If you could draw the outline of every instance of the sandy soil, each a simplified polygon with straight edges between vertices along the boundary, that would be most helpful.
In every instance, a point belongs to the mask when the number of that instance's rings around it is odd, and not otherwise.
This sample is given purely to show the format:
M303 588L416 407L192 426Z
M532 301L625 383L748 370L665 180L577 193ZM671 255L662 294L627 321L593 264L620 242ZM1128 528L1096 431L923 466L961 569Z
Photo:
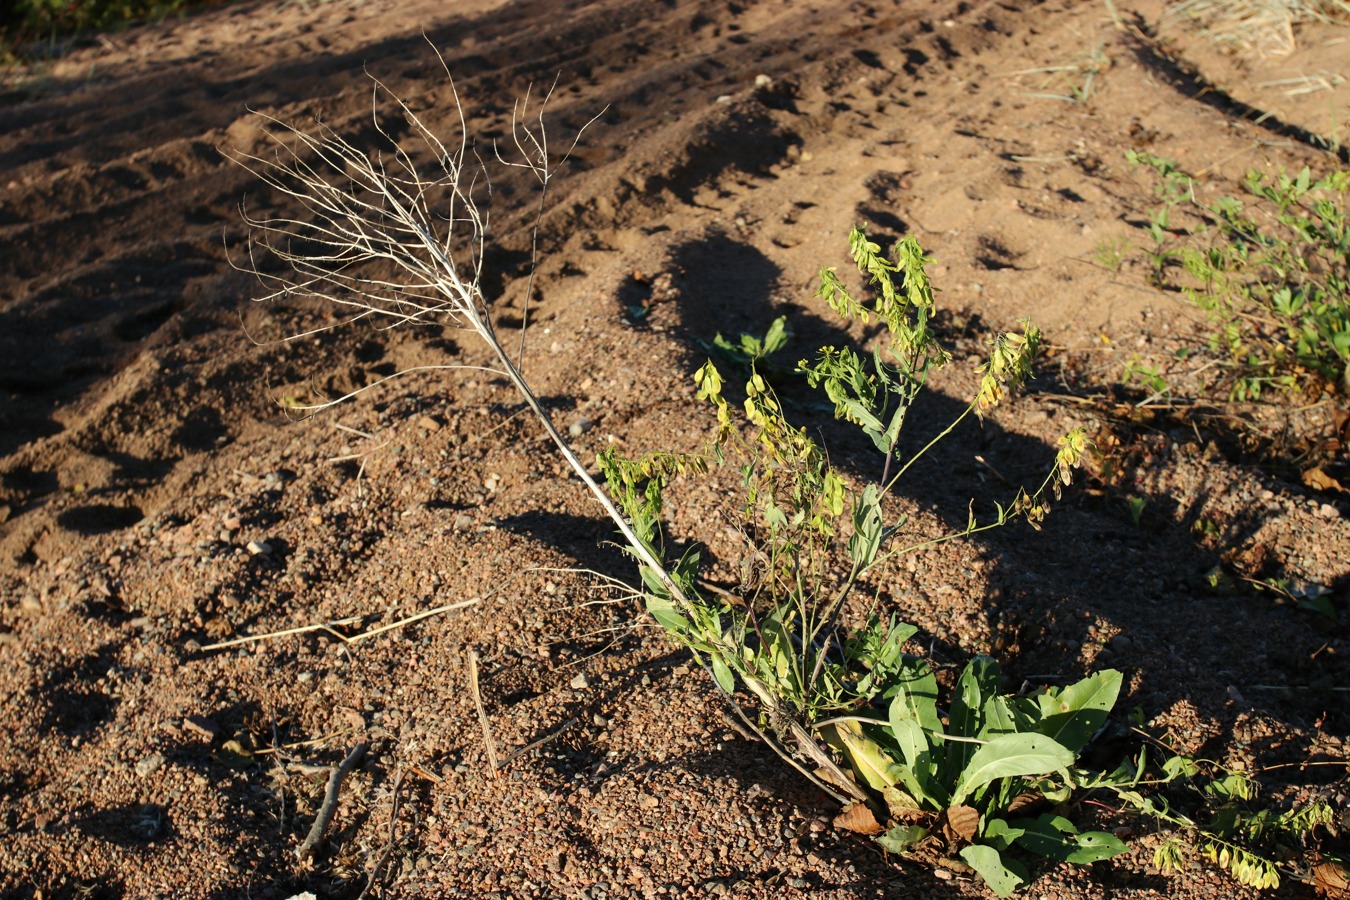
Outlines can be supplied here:
M264 214L281 202L219 152L265 146L256 112L370 138L370 73L387 82L436 128L452 129L456 112L432 43L452 69L479 147L508 134L512 101L557 79L549 120L559 141L598 115L548 195L525 343L528 374L586 458L602 447L696 449L709 424L688 380L714 333L759 329L788 313L802 356L838 330L812 288L819 265L847 266L845 234L857 222L884 240L912 232L930 249L956 361L922 407L920 433L964 404L983 334L1033 316L1053 350L1032 390L982 425L961 428L905 485L895 508L931 534L1042 470L1058 434L1084 424L1116 453L1114 473L1068 495L1039 533L1024 528L913 555L873 584L887 606L923 628L923 648L949 664L993 650L1016 684L1113 666L1129 673L1122 703L1190 751L1255 771L1272 802L1322 795L1346 803L1346 628L1246 588L1240 577L1283 576L1330 588L1343 624L1350 546L1347 500L1241 458L1207 418L1114 415L1099 395L1132 358L1158 359L1195 342L1196 315L1150 286L1138 251L1112 270L1097 251L1118 241L1141 247L1152 185L1123 160L1128 148L1151 149L1223 184L1247 169L1327 163L1307 138L1346 123L1350 42L1335 28L1303 30L1292 56L1236 59L1184 30L1171 30L1173 59L1158 54L1134 29L1159 30L1160 5L1119 2L1124 28L1098 3L559 0L284 3L267 0L110 36L6 76L0 116L0 888L5 897L288 897L300 893L392 896L667 896L978 897L979 883L886 858L865 838L832 829L829 801L735 728L705 675L592 575L633 577L597 507L560 465L506 383L468 370L410 374L312 419L292 422L283 403L338 396L410 367L485 360L483 350L451 331L350 328L280 344L306 312L252 304L258 284L229 264L241 244L240 200ZM1158 874L1146 829L1130 855L1087 868L1047 867L1029 897L1249 896L1210 869ZM535 193L519 175L497 173L486 284L508 333L522 323ZM734 572L715 491L690 489L669 510L675 535L710 543L722 577ZM307 863L294 854L316 814L326 771L362 742L369 749L347 781L328 843ZM487 721L503 756L545 738L492 773L468 683L474 653ZM354 644L340 640L435 608L478 600ZM219 641L341 621L341 625L209 651ZM838 457L857 472L877 461L845 440ZM1204 588L1215 565L1227 567L1226 590ZM1287 878L1284 896L1314 893ZM1126 499L1147 501L1136 524Z

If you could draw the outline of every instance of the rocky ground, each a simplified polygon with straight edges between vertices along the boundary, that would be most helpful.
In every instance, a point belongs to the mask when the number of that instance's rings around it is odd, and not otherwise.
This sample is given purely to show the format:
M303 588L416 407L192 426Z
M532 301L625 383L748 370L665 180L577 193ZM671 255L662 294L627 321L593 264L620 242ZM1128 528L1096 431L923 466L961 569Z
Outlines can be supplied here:
M1331 165L1313 136L1344 134L1350 43L1343 28L1307 26L1289 54L1229 53L1146 2L920 2L420 0L302 3L265 0L69 45L52 58L5 72L0 118L0 894L16 897L191 897L392 896L984 897L967 875L888 859L869 839L833 828L830 801L741 732L706 676L605 580L634 578L596 504L567 472L504 380L472 370L417 370L308 419L287 408L340 396L412 368L488 360L472 337L449 329L379 329L366 320L285 343L297 329L336 321L302 304L255 305L240 213L281 211L284 199L226 157L268 147L262 114L309 129L317 119L355 142L373 140L370 77L380 78L434 128L453 134L458 114L437 51L451 71L477 149L510 137L512 102L554 86L546 118L556 148L594 118L547 193L532 286L529 249L538 195L526 176L496 167L484 283L504 334L524 332L525 372L587 461L601 448L696 450L711 424L689 380L715 334L757 330L786 313L801 357L839 331L813 286L821 264L848 268L846 233L856 223L884 241L913 233L930 252L954 362L915 414L930 434L966 403L984 336L1032 316L1050 351L1030 389L981 425L963 426L904 484L893 508L932 535L1043 472L1059 434L1084 425L1109 454L1036 532L1022 526L912 554L874 580L884 605L922 628L922 650L947 664L992 651L1016 684L1117 667L1128 674L1121 704L1187 751L1255 772L1269 802L1346 797L1348 504L1340 491L1305 487L1296 464L1258 465L1233 437L1242 410L1163 409L1117 387L1126 366L1201 344L1196 313L1148 284L1142 227L1154 202L1151 180L1124 161L1130 148L1175 158L1222 190L1248 169ZM1165 876L1152 867L1155 836L1143 827L1130 854L1088 867L1047 867L1029 897L1252 896L1204 866ZM735 572L720 488L685 486L668 511L675 537L710 544L716 576ZM363 744L325 846L299 860L329 770ZM1306 592L1325 587L1335 619L1254 590L1243 578L1286 577ZM1336 397L1298 414L1313 433L1334 419ZM471 686L470 660L500 765L494 773ZM856 474L878 460L844 440L837 458ZM1316 893L1290 876L1283 896Z

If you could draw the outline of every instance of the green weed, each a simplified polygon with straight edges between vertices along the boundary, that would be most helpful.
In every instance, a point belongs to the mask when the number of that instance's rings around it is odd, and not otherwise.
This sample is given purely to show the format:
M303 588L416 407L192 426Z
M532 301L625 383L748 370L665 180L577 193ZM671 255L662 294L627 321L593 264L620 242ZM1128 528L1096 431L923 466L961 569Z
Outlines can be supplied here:
M1293 871L1292 860L1311 856L1310 850L1321 830L1334 829L1340 815L1327 801L1317 800L1281 811L1257 805L1258 785L1245 773L1213 763L1165 751L1161 764L1151 771L1143 749L1133 775L1126 765L1096 783L1080 782L1081 790L1104 789L1114 793L1125 807L1170 831L1154 850L1154 865L1163 872L1182 872L1195 857L1214 865L1245 886L1273 890L1281 885L1281 870ZM1186 814L1159 793L1166 786L1185 787L1187 805L1197 810ZM1326 857L1330 865L1341 867L1344 862Z
M1272 176L1250 171L1244 182L1245 198L1226 197L1204 204L1196 198L1192 179L1172 162L1148 153L1130 153L1130 162L1152 168L1158 176L1157 192L1162 203L1146 227L1155 244L1148 254L1158 286L1176 290L1209 314L1213 327L1209 347L1228 361L1230 394L1236 400L1255 399L1268 389L1287 390L1311 386L1345 390L1350 386L1350 221L1344 208L1350 185L1350 171L1337 171L1315 181L1308 167L1293 175L1283 172ZM1203 223L1189 230L1173 230L1171 219L1177 208L1183 208Z
M1114 272L1119 272L1128 256L1131 249L1130 242L1119 239L1107 239L1099 243L1094 250L1093 259L1100 265Z
M870 438L881 460L879 478L855 487L829 465L827 454L805 429L789 424L775 393L755 368L756 353L768 340L731 345L751 367L739 415L725 396L723 374L709 361L694 375L699 397L713 406L718 426L705 454L624 457L611 448L600 456L601 471L651 556L664 558L659 521L663 497L671 476L704 474L713 465L736 465L742 477L738 530L751 538L750 557L761 561L742 586L744 603L698 593L698 554L689 552L668 567L682 603L644 566L647 609L675 641L691 650L729 697L742 685L758 700L761 718L753 727L823 789L872 813L881 844L890 851L928 859L936 851L957 853L1001 895L1031 880L1019 854L1086 863L1122 852L1125 846L1108 833L1080 833L1061 816L1014 814L1029 797L1061 796L1072 788L1062 774L1104 722L1121 686L1120 673L1104 671L1067 688L1018 697L999 694L998 664L984 656L970 662L941 718L936 676L930 664L903 651L915 627L875 616L855 632L840 630L839 617L846 599L868 571L896 555L1021 519L1037 524L1088 446L1081 430L1064 437L1051 470L1036 491L1020 490L990 518L935 539L905 541L905 519L888 520L883 501L900 477L957 422L912 456L901 458L898 442L908 413L933 371L951 361L929 328L936 307L921 248L911 237L898 243L890 259L857 228L849 237L852 257L875 291L872 303L855 298L833 267L822 269L818 294L842 318L881 322L888 340L869 354L829 345L798 365L810 385L823 390L839 417ZM957 419L983 415L1028 375L1040 332L1026 324L1022 332L995 335L975 397ZM834 559L846 561L839 578Z
M853 629L841 619L849 597L880 565L903 554L1020 520L1037 525L1090 446L1081 429L1065 434L1039 487L1018 489L993 515L935 537L912 534L904 517L887 513L887 496L904 474L963 419L984 414L1027 377L1041 336L1033 326L992 337L976 395L948 428L912 455L903 453L898 439L909 412L931 373L951 361L930 330L935 304L922 249L910 237L898 243L889 258L858 229L849 236L852 258L874 289L871 302L857 300L832 267L821 271L819 296L843 318L883 324L881 344L871 353L826 346L797 367L832 403L838 417L867 435L878 452L877 476L858 483L836 470L810 431L790 423L758 365L786 337L785 323L759 338L723 342L747 369L743 402L734 407L725 395L723 374L709 361L694 375L698 398L713 410L714 432L703 453L654 452L630 459L610 448L597 458L607 491L571 448L498 336L479 278L487 221L477 202L484 187L465 131L447 148L406 105L376 81L374 117L379 126L384 101L407 130L380 153L353 144L322 124L311 135L269 119L278 136L278 152L236 159L304 210L246 217L252 235L242 259L264 286L261 303L305 294L394 323L429 322L454 325L479 338L493 354L492 368L515 387L565 461L618 529L638 568L645 608L673 641L689 649L753 731L806 778L837 799L890 851L921 859L959 856L1002 896L1029 882L1028 855L1083 864L1117 855L1125 846L1107 832L1082 832L1061 813L1067 801L1088 791L1113 791L1127 804L1211 843L1217 860L1242 878L1271 878L1249 855L1236 867L1230 846L1258 856L1265 836L1295 832L1315 821L1238 811L1197 825L1140 790L1181 776L1144 780L1144 762L1103 775L1078 768L1079 755L1106 722L1123 685L1120 672L1100 671L1066 687L1003 694L997 663L982 656L969 661L949 695L942 695L933 665L904 651L916 628L873 613ZM738 594L703 589L698 548L669 556L661 527L664 496L675 477L698 478L734 465L742 486L725 512L750 544ZM515 165L527 169L545 190L556 171L548 155L543 110L530 111L528 96L512 123ZM754 717L740 705L752 696Z

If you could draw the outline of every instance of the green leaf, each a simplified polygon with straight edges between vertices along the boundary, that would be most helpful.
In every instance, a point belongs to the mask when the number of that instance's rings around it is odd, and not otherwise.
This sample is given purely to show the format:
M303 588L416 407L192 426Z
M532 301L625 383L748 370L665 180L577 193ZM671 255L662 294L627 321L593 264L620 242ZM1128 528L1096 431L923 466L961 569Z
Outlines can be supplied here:
M1034 706L1016 698L1001 696L993 696L986 701L984 709L984 723L977 737L982 740L988 740L998 736L1032 730L1036 721Z
M1028 883L1030 879L1026 870L1014 860L1004 860L998 851L991 846L979 844L973 844L961 849L959 856L977 872L998 897L1008 897L1020 887Z
M1062 817L1045 814L1033 819L1016 820L1025 832L1015 840L1018 845L1029 851L1053 860L1081 864L1085 864L1110 858L1127 851L1126 845L1113 835L1105 832L1090 832L1079 834L1073 824Z
M999 674L999 666L992 658L978 655L968 663L958 681L953 695L949 717L948 733L960 737L976 737L983 730L986 703L989 698L996 696ZM964 770L977 745L962 741L952 741L947 744L947 771L953 778Z
M725 693L730 694L734 693L735 683L734 674L721 656L711 652L709 656L713 674L717 683Z
M663 586L652 571L647 567L642 567L641 576L648 589L645 594L646 606L658 624L666 631L678 639L688 639L692 637L692 624L689 619L679 613Z
M925 662L905 668L898 674L895 683L888 693L893 698L889 710L889 721L894 729L899 722L910 721L915 722L926 732L942 732L942 725L937 709L938 690L936 677ZM928 743L925 737L924 746Z
M1000 778L1021 777L1041 775L1065 768L1074 762L1075 754L1043 734L1002 734L980 746L961 775L951 799L951 805L958 805L975 790Z
M852 513L854 532L847 543L848 553L856 569L860 570L872 564L876 557L881 545L884 533L879 495L876 484L868 484L861 495L855 501Z
M1114 670L1103 670L1061 690L1048 691L1037 698L1041 713L1041 720L1036 730L1052 738L1072 751L1080 751L1105 724L1118 696L1123 680L1121 673Z
M910 848L917 844L929 834L928 830L918 825L911 825L907 826L897 826L876 837L876 842L889 852L899 854L906 854Z
M1000 851L1008 849L1013 843L1025 833L1024 829L1010 825L1006 820L999 818L994 818L986 821L982 836L986 842Z
M847 758L855 772L869 787L882 792L897 781L899 776L898 769L890 755L878 744L863 733L861 724L850 719L826 727L822 732L827 741Z

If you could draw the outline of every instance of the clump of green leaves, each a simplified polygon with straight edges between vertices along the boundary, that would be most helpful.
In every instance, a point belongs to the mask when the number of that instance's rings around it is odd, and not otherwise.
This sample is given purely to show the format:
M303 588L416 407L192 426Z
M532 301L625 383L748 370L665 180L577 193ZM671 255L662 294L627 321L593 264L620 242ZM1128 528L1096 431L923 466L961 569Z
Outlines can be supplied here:
M1158 285L1177 290L1209 314L1214 325L1209 344L1231 364L1230 392L1234 399L1255 399L1267 388L1286 390L1312 384L1350 390L1350 220L1346 213L1346 198L1350 188L1350 171L1335 171L1315 181L1309 167L1292 175L1282 171L1272 176L1251 170L1244 181L1245 197L1223 197L1209 204L1197 200L1193 179L1173 162L1150 153L1130 152L1129 161L1155 171L1160 205L1147 228L1155 245L1148 254ZM1173 214L1179 207L1193 213L1203 224L1188 230L1173 227Z
M792 331L787 327L787 316L778 316L770 325L762 336L749 333L741 333L734 341L725 337L719 331L710 345L705 345L723 359L735 366L747 369L752 366L761 367L771 357L786 347L792 338Z
M942 720L935 674L930 664L903 651L915 627L876 616L852 629L840 620L846 600L870 571L894 556L1021 519L1037 525L1088 447L1081 429L1064 436L1045 479L1033 490L1019 489L987 519L934 538L908 536L906 519L887 515L885 499L898 481L942 436L906 457L900 445L901 428L931 374L952 360L931 329L936 304L922 249L912 237L900 241L889 257L856 228L849 238L852 260L869 280L871 299L858 299L832 266L821 270L818 296L842 317L885 326L881 341L869 352L828 345L797 366L810 385L824 391L839 419L863 431L879 452L879 477L857 484L830 466L828 454L807 429L792 424L757 364L784 328L772 327L765 338L725 342L748 371L741 404L727 399L723 374L710 360L694 376L699 398L712 406L718 424L704 454L656 454L629 460L611 448L598 459L611 490L651 558L664 559L659 523L662 497L674 476L706 473L712 465L735 466L740 473L739 529L749 544L737 596L700 590L696 550L656 571L642 567L647 609L674 640L692 651L729 697L742 687L757 699L758 719L745 719L789 763L853 809L868 809L884 847L923 858L934 852L959 853L1001 894L1030 880L1016 857L1022 851L1078 863L1107 857L1124 849L1110 834L1081 834L1063 817L1015 811L1073 789L1067 770L1103 722L1121 686L1119 673L1101 672L1075 685L1015 698L998 693L998 666L986 657L971 661ZM1020 332L993 335L976 395L945 432L970 415L983 416L1029 375L1041 335L1026 323Z
M880 697L887 702L884 716L856 715L829 721L826 736L849 759L858 776L882 796L890 825L877 839L890 852L920 857L957 854L1002 897L1031 881L1021 857L1029 853L1057 861L1085 864L1116 856L1127 848L1116 836L1100 831L1081 832L1068 820L1048 808L1069 798L1082 780L1070 772L1083 748L1102 729L1122 687L1121 673L1106 669L1065 688L1043 688L1027 696L1001 694L998 663L984 656L970 660L940 711L937 677L925 661L863 658L871 671L895 669ZM865 632L862 644L874 643Z

